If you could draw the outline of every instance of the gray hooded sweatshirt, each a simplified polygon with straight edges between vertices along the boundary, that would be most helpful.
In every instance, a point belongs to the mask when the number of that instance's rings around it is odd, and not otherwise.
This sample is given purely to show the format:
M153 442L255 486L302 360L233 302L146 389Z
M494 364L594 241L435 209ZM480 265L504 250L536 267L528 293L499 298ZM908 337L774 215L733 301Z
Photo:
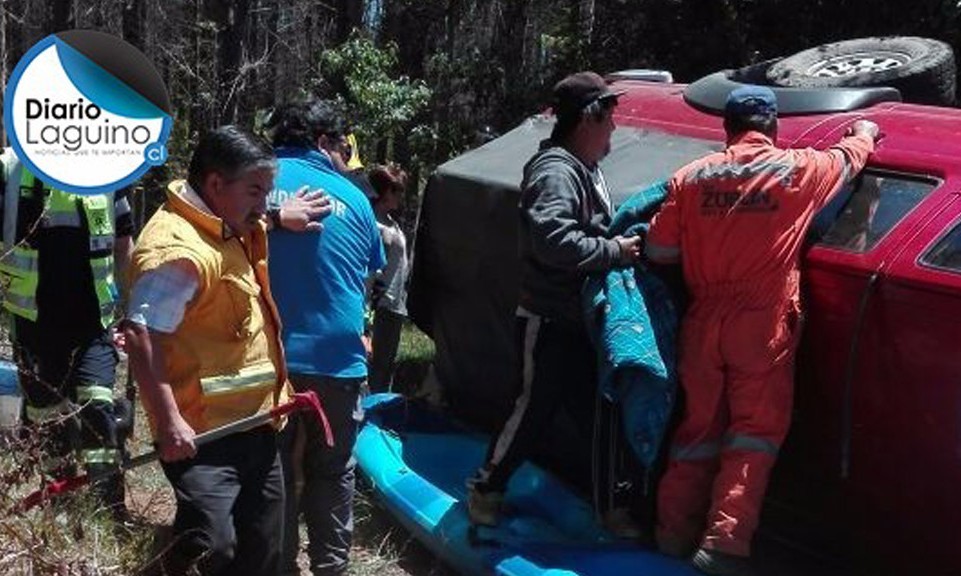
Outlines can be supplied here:
M611 200L598 167L593 172L571 153L547 139L541 144L541 148L525 166L520 199L519 253L521 261L519 305L533 314L581 324L580 291L588 272L611 269L619 259L619 246L615 240L606 237L612 217Z

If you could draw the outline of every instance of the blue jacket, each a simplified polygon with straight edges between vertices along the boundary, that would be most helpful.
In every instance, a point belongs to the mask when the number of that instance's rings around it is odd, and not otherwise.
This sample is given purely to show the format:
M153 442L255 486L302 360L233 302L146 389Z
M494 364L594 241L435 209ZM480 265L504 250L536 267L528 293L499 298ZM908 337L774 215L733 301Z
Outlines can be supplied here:
M626 438L641 463L649 469L657 458L673 408L677 390L676 355L676 340L678 328L678 313L674 300L663 281L640 265L634 268L614 269L604 273L591 275L585 283L582 298L586 325L597 349L600 392L610 400L619 404ZM646 221L666 195L666 187L661 182L635 194L617 210L610 231L611 236L646 232Z

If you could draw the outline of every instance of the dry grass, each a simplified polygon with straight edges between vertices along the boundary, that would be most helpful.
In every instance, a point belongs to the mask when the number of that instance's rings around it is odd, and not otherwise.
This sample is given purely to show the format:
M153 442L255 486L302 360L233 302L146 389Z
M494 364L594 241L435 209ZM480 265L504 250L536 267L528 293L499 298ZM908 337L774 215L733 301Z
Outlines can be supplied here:
M377 504L375 496L369 488L361 485L358 489L355 500L355 519L357 527L355 534L355 546L352 552L351 573L356 576L448 576L454 574L431 553L421 545L401 526L396 523L388 513Z
M149 556L153 538L153 529L135 515L130 522L118 523L83 490L44 504L28 511L18 511L17 506L23 497L42 486L39 471L39 447L33 439L8 439L0 458L0 505L0 574L14 576L99 576L136 574Z
M41 444L37 434L24 434L30 438L12 438L8 432L0 441L0 576L125 576L142 574L156 565L163 543L168 540L175 507L174 495L156 462L128 472L125 476L130 521L117 524L106 510L101 510L85 488L26 512L15 511L16 504L25 496L41 486L40 473ZM359 489L356 504L356 534L351 573L358 576L441 576L447 573L426 550L420 546L380 508L375 504L369 491ZM433 343L412 326L405 326L398 360L410 365L425 366L433 356ZM134 455L152 449L144 415L138 407L134 436L128 447ZM121 364L118 374L118 390L126 381L126 366ZM417 370L410 374L416 378L423 371ZM414 389L419 382L406 383ZM302 552L301 565L307 566Z

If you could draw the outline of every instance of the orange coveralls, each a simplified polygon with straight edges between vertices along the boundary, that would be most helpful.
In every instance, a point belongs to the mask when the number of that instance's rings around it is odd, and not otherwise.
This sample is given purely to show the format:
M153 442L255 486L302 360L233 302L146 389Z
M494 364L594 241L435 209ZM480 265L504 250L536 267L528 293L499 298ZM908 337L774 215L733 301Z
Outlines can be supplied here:
M868 136L849 136L826 151L778 149L766 135L748 131L730 142L726 150L695 161L679 170L670 181L668 195L648 234L646 252L653 261L668 262L681 260L686 283L693 299L682 322L679 349L679 375L686 397L683 419L674 436L667 469L658 493L658 541L663 551L683 552L700 543L701 547L748 557L770 471L789 426L793 393L793 358L799 334L799 256L803 238L815 213L847 179L862 169L875 145Z

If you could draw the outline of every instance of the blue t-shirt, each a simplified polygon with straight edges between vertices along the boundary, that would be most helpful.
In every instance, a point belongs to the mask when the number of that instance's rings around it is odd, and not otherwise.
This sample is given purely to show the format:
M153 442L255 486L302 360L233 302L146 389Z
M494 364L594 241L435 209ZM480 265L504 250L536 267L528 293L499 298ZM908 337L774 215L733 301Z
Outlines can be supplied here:
M321 189L330 197L333 210L323 221L324 231L296 233L283 230L272 230L269 240L269 259L271 287L283 324L283 339L289 371L293 373L350 378L366 377L367 373L366 357L361 338L364 324L365 280L369 274L385 265L385 255L375 216L368 200L360 190L337 172L327 158L318 151L296 148L280 148L276 150L279 167L270 202L278 205L306 185L312 189Z

